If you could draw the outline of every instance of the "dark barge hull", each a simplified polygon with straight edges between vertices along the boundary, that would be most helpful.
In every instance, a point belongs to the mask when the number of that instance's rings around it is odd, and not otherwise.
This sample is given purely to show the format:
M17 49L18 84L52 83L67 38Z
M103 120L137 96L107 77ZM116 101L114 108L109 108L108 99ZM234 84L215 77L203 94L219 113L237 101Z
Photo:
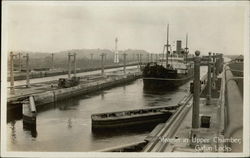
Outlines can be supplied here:
M92 121L92 131L95 132L101 131L104 130L110 130L123 129L127 129L131 130L136 129L134 130L140 129L144 130L152 128L156 125L160 123L166 122L172 115L172 113L168 112L166 113L156 114L152 115L148 115L137 117L133 117L125 119L121 119L102 121Z
M174 79L168 78L156 78L144 77L143 79L144 89L153 89L151 90L158 89L174 89L184 84L193 78L193 75L188 75L190 76L185 76L177 78L172 78Z
M151 129L155 126L160 123L166 122L176 111L180 105L174 105L176 106L160 107L150 108L133 110L127 111L121 111L117 112L105 113L94 114L91 116L92 124L92 132L96 133L101 131L118 130L122 129L131 130L144 130Z

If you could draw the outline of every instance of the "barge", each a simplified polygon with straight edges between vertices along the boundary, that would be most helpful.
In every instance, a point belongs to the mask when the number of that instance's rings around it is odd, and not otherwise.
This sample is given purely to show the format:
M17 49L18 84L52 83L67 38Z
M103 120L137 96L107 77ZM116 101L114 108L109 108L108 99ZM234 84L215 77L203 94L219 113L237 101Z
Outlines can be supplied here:
M173 106L169 106L149 108L140 109L124 111L121 111L106 113L91 114L92 126L92 131L95 132L105 130L126 129L131 129L129 130L137 129L139 128L144 130L147 129L152 128L156 125L160 123L165 122L174 114L180 105L177 105Z

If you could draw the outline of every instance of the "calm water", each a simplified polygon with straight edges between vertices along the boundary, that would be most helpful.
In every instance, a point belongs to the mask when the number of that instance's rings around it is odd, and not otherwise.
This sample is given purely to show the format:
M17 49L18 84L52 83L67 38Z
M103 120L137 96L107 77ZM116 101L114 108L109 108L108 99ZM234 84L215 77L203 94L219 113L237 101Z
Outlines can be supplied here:
M137 131L129 132L127 131L108 133L100 135L94 135L91 131L91 121L90 116L94 113L127 110L147 107L160 106L175 105L184 97L189 90L189 83L186 84L180 87L175 91L169 92L156 92L144 91L142 79L140 79L124 86L109 89L88 95L72 98L62 102L58 102L57 104L49 104L40 108L37 117L37 128L36 132L33 132L23 129L22 119L13 119L7 123L8 137L8 150L15 151L93 151L105 148L112 147L128 143L132 143L138 141L143 140L150 131ZM204 66L201 71L204 75L206 69Z

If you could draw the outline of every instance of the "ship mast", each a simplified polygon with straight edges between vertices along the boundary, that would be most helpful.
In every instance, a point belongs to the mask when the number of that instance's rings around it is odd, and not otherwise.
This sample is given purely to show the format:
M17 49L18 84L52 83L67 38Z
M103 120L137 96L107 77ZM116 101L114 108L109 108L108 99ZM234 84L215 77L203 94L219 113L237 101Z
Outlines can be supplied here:
M186 42L185 55L185 62L187 65L187 61L188 47L188 34L186 34Z
M167 38L166 51L167 49L166 54L166 68L168 65L168 53L169 49L168 49L170 45L169 44L169 23L167 26Z

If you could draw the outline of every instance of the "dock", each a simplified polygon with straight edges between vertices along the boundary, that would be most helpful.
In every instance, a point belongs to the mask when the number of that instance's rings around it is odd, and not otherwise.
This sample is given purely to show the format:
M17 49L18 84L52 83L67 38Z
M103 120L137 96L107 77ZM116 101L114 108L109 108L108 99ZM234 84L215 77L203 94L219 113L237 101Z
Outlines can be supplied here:
M16 108L17 106L21 106L23 100L24 100L30 96L33 96L37 107L38 106L45 104L51 103L71 97L73 97L82 94L86 94L103 89L108 88L133 81L141 77L141 73L136 69L127 69L127 73L125 74L121 71L115 71L104 74L106 75L99 74L80 76L80 83L79 85L67 88L62 88L58 87L58 81L56 80L38 83L31 84L31 86L27 88L25 85L15 87L15 94L11 94L9 89L7 101L8 109Z

